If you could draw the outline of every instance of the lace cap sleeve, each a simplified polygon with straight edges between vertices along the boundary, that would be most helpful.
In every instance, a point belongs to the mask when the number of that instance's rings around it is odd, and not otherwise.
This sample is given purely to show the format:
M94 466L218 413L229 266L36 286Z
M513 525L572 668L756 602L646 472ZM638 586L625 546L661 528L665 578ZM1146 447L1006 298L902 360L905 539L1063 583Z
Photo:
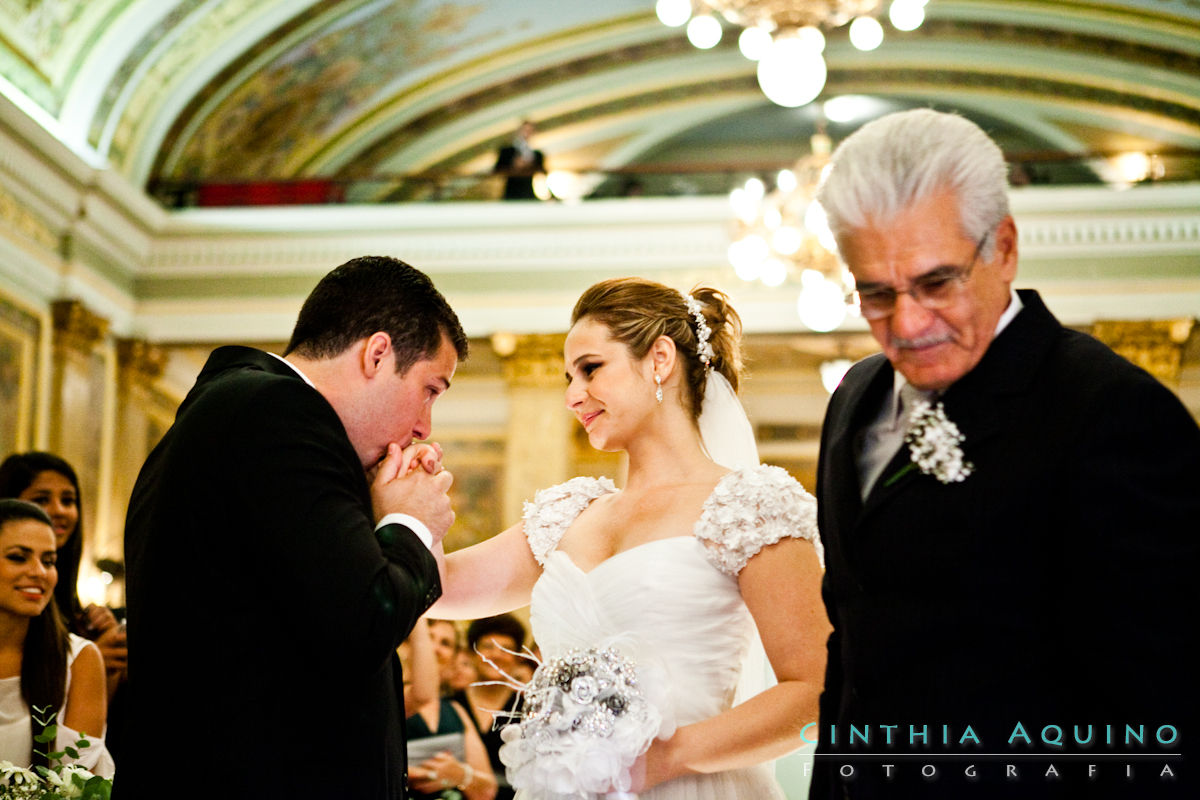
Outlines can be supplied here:
M707 502L694 534L706 545L707 557L712 564L727 575L736 576L751 558L765 547L788 537L805 539L812 542L823 565L823 550L818 534L815 498L781 467L761 465L729 473L720 481Z
M594 500L601 496L617 491L610 478L576 477L561 484L538 491L533 501L524 503L524 529L530 549L538 563L544 566L546 560L556 547L564 532L580 513Z

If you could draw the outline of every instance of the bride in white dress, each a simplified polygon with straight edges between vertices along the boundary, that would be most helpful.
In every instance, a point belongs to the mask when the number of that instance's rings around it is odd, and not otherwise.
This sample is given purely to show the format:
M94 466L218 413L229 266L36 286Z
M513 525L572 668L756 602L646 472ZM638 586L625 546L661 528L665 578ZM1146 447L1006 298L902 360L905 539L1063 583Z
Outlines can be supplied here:
M722 292L698 288L688 297L654 282L630 278L595 284L577 302L566 344L567 403L598 450L628 452L628 478L620 491L606 478L576 478L538 493L520 524L480 544L444 557L443 597L429 613L452 618L477 618L531 604L531 624L544 661L526 693L527 717L509 726L501 753L519 797L539 800L636 795L644 800L759 800L784 797L765 763L813 740L822 683L829 625L820 596L821 566L813 497L779 467L759 466L748 422L737 400L739 321ZM759 646L756 629L777 683L735 705L742 665Z

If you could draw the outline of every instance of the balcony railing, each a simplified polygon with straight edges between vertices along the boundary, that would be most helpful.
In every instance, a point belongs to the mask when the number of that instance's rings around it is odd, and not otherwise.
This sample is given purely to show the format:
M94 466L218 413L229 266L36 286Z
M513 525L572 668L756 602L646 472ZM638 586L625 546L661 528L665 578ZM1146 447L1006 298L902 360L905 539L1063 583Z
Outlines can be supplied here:
M409 174L384 174L352 178L322 177L282 180L157 180L147 188L152 197L167 208L279 205L368 204L501 200L504 174L442 171ZM770 187L778 171L793 166L793 162L773 161L730 164L644 164L615 169L555 170L535 178L535 188L542 199L579 200L625 197L711 196L726 194L752 176L759 176ZM1143 181L1166 182L1200 181L1200 150L1177 150L1149 153L1107 152L1069 153L1047 151L1009 154L1010 178L1013 185L1129 185Z

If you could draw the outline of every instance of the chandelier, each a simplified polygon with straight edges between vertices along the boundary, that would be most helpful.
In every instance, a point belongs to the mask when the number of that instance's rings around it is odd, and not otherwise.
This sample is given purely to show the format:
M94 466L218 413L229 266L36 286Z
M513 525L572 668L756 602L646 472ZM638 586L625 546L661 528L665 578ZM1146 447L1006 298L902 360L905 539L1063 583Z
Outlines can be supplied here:
M758 82L764 93L772 102L785 107L801 107L816 98L824 87L827 70L822 54L826 45L822 29L829 30L849 24L849 40L859 50L868 51L876 48L883 42L884 30L877 18L886 0L657 0L656 12L661 22L672 27L686 25L687 35L693 45L702 49L712 48L721 40L723 29L717 15L743 28L738 41L742 55L757 63ZM892 0L888 15L892 26L899 31L914 31L924 20L927 0Z
M831 141L822 130L811 136L811 153L803 157L791 168L779 172L771 189L759 178L751 178L729 195L735 218L733 240L728 249L729 260L739 278L777 288L790 280L800 286L796 309L801 321L810 330L824 332L834 330L843 322L847 313L846 297L853 289L853 279L837 257L837 247L826 221L824 211L813 196L830 158Z

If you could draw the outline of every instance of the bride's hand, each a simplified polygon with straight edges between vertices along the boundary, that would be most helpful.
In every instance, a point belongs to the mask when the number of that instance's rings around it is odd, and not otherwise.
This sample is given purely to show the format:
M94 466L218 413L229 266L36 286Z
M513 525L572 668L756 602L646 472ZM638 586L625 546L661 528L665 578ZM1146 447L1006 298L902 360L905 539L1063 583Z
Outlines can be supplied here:
M447 492L452 482L452 475L442 467L440 446L429 443L414 444L403 449L393 442L372 477L370 487L375 519L380 520L389 513L398 512L408 514L423 522L432 535L434 545L439 542L454 519Z
M435 442L421 442L412 444L403 450L401 472L405 475L419 466L432 475L441 471L442 467L443 452L439 444Z
M663 740L655 738L652 742L648 750L637 759L630 769L632 783L629 792L635 795L643 792L674 777L672 764L670 740Z
M382 459L366 471L368 483L375 483L381 476L381 470L385 473L383 477L385 481L392 480L401 475L407 474L419 465L431 474L437 474L442 468L443 451L437 442L415 442L400 451L400 460L394 460L395 452L390 445Z

